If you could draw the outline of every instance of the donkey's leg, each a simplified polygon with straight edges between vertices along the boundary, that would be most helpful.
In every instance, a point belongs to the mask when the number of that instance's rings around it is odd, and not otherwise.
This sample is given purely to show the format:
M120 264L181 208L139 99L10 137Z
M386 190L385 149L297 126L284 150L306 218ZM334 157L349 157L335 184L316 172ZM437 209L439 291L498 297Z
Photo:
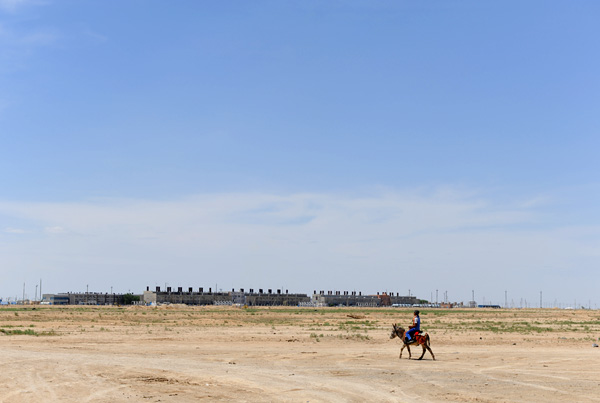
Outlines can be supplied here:
M425 346L428 351L429 351L433 358L434 361L435 359L435 357L430 347L429 346Z
M400 351L400 353L399 358L403 357L402 356L402 353L404 349L406 346L407 345L403 345Z
M411 359L412 355L411 353L410 346L407 344L405 344L406 347L408 351L409 355L409 359Z
M426 346L424 344L420 346L422 346L422 354L419 358L418 360L422 360L422 359L424 355L426 350Z

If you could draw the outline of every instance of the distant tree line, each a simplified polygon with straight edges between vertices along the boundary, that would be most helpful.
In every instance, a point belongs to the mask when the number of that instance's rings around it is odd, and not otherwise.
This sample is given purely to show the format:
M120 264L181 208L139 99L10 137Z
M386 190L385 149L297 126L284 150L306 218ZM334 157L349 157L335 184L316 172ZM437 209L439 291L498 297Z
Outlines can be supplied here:
M127 293L123 295L123 304L126 305L130 305L134 303L135 302L139 302L140 300L140 296L138 295L134 295L130 293Z

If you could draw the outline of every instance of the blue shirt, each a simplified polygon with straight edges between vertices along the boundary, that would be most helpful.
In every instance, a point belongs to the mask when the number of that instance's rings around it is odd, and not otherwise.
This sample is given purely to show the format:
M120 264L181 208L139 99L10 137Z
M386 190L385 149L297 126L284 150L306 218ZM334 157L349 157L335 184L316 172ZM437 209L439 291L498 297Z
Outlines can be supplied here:
M420 317L418 316L417 315L414 319L415 328L413 329L417 329L415 330L420 331Z

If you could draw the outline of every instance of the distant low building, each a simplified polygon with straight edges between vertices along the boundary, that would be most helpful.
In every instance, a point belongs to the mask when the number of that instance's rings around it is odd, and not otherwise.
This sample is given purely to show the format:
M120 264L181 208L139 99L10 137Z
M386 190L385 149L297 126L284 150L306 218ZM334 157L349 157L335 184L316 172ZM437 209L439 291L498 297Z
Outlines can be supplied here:
M391 306L411 306L419 301L416 297L404 296L392 293L379 293L376 295L362 295L362 292L336 291L320 291L318 294L315 290L311 299L314 304L320 306L341 306L368 307Z
M361 292L351 291L353 292L343 291L345 292L337 291L328 291L326 295L324 290L318 293L315 291L312 296L311 300L315 306L345 306L368 307L376 307L381 305L381 301L377 296L369 295L365 295L363 296Z
M41 304L61 305L123 305L125 302L125 294L107 293L60 293L58 294L43 294Z
M235 304L251 306L298 306L310 302L310 298L305 294L290 294L287 289L284 294L280 288L274 293L272 289L258 290L250 289L247 293L243 288L238 291L233 290L230 292L213 292L212 287L205 291L204 288L198 288L197 291L190 287L186 290L179 286L176 291L169 286L163 291L159 286L152 292L148 286L142 298L145 304L165 304L163 303L194 305L230 305Z

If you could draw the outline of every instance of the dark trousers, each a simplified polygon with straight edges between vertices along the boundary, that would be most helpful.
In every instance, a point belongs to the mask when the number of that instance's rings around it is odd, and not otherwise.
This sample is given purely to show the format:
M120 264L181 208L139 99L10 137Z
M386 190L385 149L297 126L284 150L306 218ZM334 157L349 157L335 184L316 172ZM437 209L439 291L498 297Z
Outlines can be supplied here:
M406 336L410 338L410 339L414 338L414 333L420 330L416 328L412 328L414 329L410 329L407 333L406 331Z

